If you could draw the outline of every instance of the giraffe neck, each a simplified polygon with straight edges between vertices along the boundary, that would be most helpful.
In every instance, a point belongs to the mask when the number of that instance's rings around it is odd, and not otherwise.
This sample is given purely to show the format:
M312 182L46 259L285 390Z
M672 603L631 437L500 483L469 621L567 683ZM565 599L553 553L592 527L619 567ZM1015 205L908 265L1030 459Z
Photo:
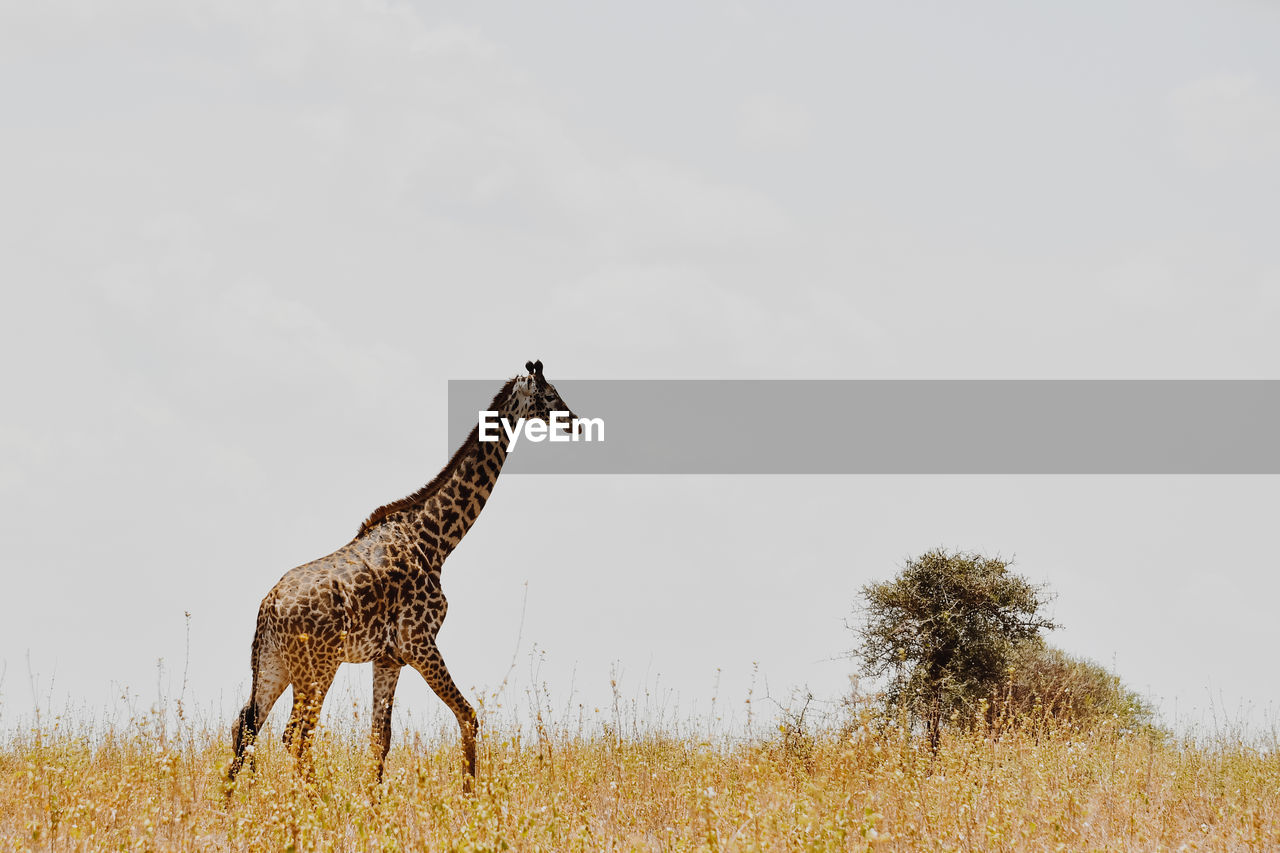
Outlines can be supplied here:
M493 490L508 453L509 440L504 431L497 441L479 441L477 428L473 430L459 450L456 465L435 491L419 505L404 511L401 523L397 527L403 542L411 548L419 563L427 571L438 574L444 560L459 543L475 522Z

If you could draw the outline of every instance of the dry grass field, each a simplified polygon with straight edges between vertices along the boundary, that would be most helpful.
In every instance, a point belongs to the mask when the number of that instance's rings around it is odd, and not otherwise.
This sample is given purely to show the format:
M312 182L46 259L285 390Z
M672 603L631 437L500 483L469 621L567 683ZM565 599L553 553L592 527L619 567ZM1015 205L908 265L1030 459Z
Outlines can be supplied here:
M399 736L390 757L386 785L373 795L368 787L364 724L356 715L323 728L316 746L317 785L301 784L273 725L259 743L256 772L228 796L220 780L230 755L224 726L162 726L155 717L104 729L57 719L9 735L0 749L0 849L9 850L843 850L1280 850L1280 755L1231 735L1188 743L1103 730L1084 735L1023 725L995 737L949 733L935 759L919 738L854 723L810 734L793 732L753 738L639 731L620 738L613 726L529 732L491 721L482 743L479 786L475 796L464 795L458 749L451 733Z

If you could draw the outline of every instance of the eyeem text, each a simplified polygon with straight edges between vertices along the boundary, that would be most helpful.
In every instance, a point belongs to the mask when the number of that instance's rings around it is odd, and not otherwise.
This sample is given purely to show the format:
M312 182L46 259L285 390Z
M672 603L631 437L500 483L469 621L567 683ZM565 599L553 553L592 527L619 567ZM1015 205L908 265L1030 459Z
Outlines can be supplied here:
M601 442L605 440L603 418L570 418L570 411L551 411L548 420L519 418L513 424L495 411L480 411L478 419L478 433L480 441L497 441L501 437L500 428L509 440L508 450L514 449L521 435L536 443L548 440L555 442Z

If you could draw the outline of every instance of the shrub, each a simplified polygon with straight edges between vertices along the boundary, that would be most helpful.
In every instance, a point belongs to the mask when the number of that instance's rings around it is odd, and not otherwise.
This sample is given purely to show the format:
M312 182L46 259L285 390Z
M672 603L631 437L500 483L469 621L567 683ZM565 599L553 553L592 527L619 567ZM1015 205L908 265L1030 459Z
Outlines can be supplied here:
M1138 694L1122 684L1120 677L1095 662L1072 656L1039 640L1032 640L1016 645L1008 663L1011 670L1003 696L997 704L1006 715L1025 720L1047 720L1083 729L1090 729L1106 722L1127 730L1156 731L1154 708Z

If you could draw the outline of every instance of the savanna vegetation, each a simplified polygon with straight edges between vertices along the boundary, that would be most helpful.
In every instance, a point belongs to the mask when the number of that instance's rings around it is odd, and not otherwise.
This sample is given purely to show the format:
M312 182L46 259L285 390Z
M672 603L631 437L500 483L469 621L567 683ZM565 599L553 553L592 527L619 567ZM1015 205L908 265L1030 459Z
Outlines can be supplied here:
M946 724L994 726L998 720L1051 718L1055 723L1084 731L1106 723L1159 736L1152 706L1103 667L1047 645L1043 632L1059 627L1042 612L1052 595L1011 570L1008 560L934 549L908 562L894 580L864 586L862 617L853 627L860 641L855 652L864 673L886 679L880 709L922 727L935 747Z
M861 670L883 675L879 692L853 695L841 706L819 710L809 698L781 710L778 724L762 725L747 696L745 725L657 721L617 703L605 722L557 721L540 697L526 723L499 710L485 714L477 791L467 795L452 721L434 730L400 726L383 785L372 789L366 718L358 703L329 716L315 743L315 784L303 781L272 726L257 743L255 770L230 787L224 780L230 753L226 721L193 721L178 704L119 724L96 724L82 718L38 716L0 743L0 850L906 850L1280 850L1280 759L1274 739L1227 729L1179 737L1159 727L1148 705L1104 668L1046 645L1045 592L1013 574L1005 563L972 555L931 552L909 563L895 580L867 587L858 629Z
M255 774L228 797L221 781L230 754L224 727L191 726L162 738L154 719L104 731L55 723L10 737L0 749L0 850L903 850L1280 850L1280 759L1275 751L1232 736L1181 742L1103 725L1084 732L1030 721L1001 728L944 728L936 755L923 738L866 712L839 726L764 737L711 737L543 728L541 735L493 724L482 743L480 781L475 796L463 795L461 763L452 733L404 737L392 748L385 787L370 793L364 724L330 725L316 743L317 783L302 784L278 738L261 739Z

